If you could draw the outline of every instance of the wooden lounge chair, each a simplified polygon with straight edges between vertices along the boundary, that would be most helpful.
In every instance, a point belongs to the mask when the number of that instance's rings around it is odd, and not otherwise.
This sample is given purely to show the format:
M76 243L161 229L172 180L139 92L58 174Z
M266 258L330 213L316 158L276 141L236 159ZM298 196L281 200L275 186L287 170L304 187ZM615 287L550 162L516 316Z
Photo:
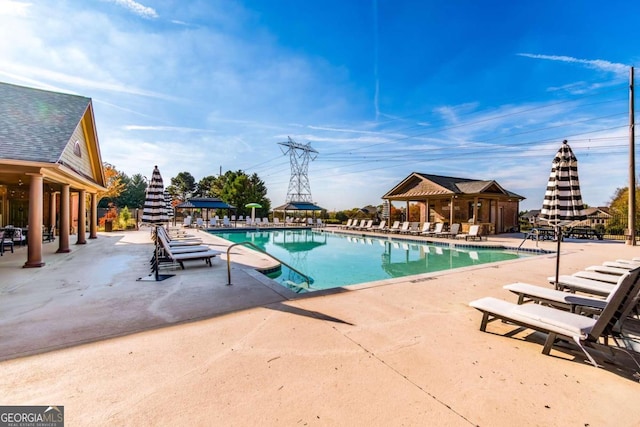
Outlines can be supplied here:
M621 319L623 312L633 300L633 295L638 277L638 270L625 274L597 318L589 317L538 304L528 304L520 305L491 297L484 298L470 302L469 305L483 313L480 330L486 331L487 324L491 321L500 319L506 322L542 332L548 333L542 353L548 356L557 339L576 343L594 367L599 365L587 350L587 346L593 348L603 337L605 346L608 342L608 337L614 333L615 326Z

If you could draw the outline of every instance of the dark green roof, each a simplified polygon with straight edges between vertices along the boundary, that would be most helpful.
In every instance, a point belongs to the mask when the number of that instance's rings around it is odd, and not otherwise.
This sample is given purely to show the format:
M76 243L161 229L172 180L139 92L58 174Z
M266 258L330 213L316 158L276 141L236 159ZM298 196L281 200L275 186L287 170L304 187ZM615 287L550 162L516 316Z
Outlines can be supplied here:
M90 103L90 98L24 87L0 82L0 158L29 161L54 163L58 161Z

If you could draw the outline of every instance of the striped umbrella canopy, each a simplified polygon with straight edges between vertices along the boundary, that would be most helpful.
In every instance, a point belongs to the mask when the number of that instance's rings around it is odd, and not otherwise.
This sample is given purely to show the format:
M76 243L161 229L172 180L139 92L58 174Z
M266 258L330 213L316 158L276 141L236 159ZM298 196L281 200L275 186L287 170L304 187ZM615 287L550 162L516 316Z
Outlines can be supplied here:
M541 212L539 218L556 228L557 248L556 271L555 278L557 287L559 274L560 244L562 237L562 227L572 222L586 219L579 183L577 159L566 140L564 140L559 150L552 161L552 168L550 174Z
M174 214L172 203L172 197L166 189L165 188L164 193L165 206L168 218L170 220L173 218Z
M155 166L153 171L152 176L147 188L142 218L142 223L156 224L168 222L168 216L167 216L163 182L160 172L157 166Z

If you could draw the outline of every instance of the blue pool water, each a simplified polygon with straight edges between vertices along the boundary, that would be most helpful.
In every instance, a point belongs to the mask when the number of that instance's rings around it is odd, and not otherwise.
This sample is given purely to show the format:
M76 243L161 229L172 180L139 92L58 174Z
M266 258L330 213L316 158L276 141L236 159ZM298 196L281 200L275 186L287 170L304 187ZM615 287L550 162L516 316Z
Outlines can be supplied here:
M307 229L295 229L297 230L237 231L211 232L234 243L250 242L313 279L311 284L298 287L292 284L305 281L285 267L268 275L278 282L299 292L341 287L361 283L470 266L480 264L514 259L534 255L530 253L517 253L513 251L467 247L454 247L434 245L423 242L389 239L388 235L373 237L358 236Z

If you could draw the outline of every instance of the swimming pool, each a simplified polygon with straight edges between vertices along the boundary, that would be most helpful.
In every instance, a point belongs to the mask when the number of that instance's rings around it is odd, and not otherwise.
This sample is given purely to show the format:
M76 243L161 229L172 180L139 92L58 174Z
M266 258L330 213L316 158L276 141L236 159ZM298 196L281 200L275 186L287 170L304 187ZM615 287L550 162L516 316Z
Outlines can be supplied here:
M458 268L493 262L515 259L535 255L531 253L472 247L448 246L430 244L426 242L392 239L388 235L374 236L360 236L307 229L285 230L259 230L209 231L215 235L235 243L250 242L313 279L309 285L295 285L305 281L286 267L266 274L279 283L298 292L302 292L333 288L380 280Z

